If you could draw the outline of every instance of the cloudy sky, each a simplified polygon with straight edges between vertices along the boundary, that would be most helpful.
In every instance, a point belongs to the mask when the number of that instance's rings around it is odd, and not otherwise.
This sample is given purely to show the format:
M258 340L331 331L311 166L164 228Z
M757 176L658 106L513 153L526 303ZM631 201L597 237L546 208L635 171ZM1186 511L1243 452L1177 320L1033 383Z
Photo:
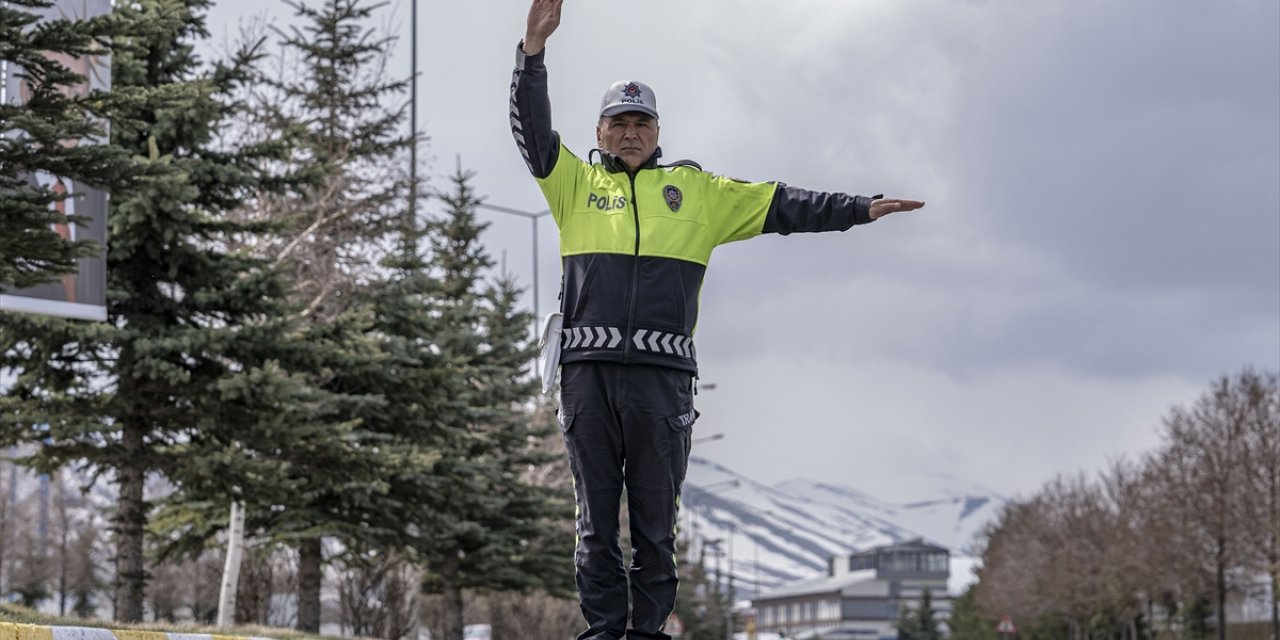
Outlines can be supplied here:
M710 171L750 180L779 180L814 189L920 198L929 206L841 234L766 236L717 250L704 287L698 339L703 382L718 386L699 395L699 434L725 433L726 439L696 445L697 453L767 483L798 476L846 484L886 499L921 499L938 491L937 472L1010 495L1030 493L1055 474L1098 470L1117 457L1155 448L1160 421L1173 404L1193 401L1213 378L1248 366L1280 370L1280 5L1273 0L1023 2L1012 0L697 0L566 0L562 25L547 48L555 126L580 156L590 150L600 95L614 79L649 82L659 97L665 158L694 158ZM492 204L533 211L546 208L507 131L507 94L516 43L523 34L527 3L522 0L420 3L419 9L420 126L429 137L430 173L438 186L460 157ZM529 221L495 214L485 242L523 283L532 276ZM234 36L238 22L258 14L287 22L288 10L274 1L218 0L209 18L216 43ZM544 218L539 251L543 312L555 306L559 272L554 227ZM409 3L399 0L382 11L385 24L404 37L395 63L408 75Z

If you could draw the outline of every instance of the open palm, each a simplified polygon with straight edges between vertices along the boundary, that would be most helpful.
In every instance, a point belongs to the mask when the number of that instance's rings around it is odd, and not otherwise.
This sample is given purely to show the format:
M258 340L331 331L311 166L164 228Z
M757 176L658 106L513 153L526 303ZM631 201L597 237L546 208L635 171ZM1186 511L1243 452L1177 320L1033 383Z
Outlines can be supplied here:
M533 0L528 17L526 37L526 44L530 44L532 48L540 50L547 40L559 26L560 22L563 0Z

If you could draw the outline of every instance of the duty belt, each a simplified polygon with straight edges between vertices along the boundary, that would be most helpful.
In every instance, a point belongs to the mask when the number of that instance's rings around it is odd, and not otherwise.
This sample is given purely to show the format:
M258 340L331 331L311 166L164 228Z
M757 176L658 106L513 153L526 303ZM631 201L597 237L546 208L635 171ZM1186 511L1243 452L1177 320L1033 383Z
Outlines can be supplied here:
M630 343L637 350L694 359L696 353L692 337L679 334L647 329L638 329L631 335ZM562 350L607 349L624 349L623 334L617 327L597 327L574 327L564 329L562 333Z

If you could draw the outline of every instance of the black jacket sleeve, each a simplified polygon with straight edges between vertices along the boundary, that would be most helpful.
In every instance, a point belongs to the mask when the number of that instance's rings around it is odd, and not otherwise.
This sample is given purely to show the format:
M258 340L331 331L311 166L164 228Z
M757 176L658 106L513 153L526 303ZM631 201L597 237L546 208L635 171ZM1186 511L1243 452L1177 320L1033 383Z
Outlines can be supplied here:
M517 47L517 58L510 89L510 120L513 136L532 174L537 178L546 178L555 166L560 146L558 135L552 128L547 81L547 71L544 63L545 49L534 55L524 54L522 41Z
M881 196L872 197L812 191L779 183L767 214L762 233L776 233L784 235L796 232L844 231L855 225L872 222L869 213L870 203Z

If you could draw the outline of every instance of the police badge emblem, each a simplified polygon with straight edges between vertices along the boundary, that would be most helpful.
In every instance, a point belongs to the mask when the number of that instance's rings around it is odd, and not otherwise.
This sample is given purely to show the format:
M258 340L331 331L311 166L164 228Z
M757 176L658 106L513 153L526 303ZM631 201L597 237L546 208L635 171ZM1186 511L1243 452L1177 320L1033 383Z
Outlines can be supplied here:
M673 212L678 212L682 204L683 197L681 191L673 185L667 185L664 189L664 198L667 205Z

